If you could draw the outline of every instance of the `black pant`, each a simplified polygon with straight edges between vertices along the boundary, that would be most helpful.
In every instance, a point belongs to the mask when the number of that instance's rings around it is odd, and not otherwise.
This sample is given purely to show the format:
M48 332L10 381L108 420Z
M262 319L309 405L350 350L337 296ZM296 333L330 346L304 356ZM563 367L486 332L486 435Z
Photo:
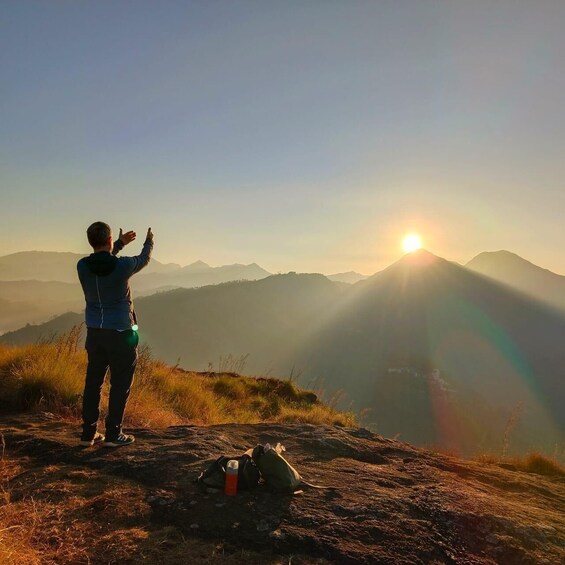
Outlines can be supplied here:
M105 422L107 439L114 440L122 431L122 423L125 409L130 392L137 360L137 352L138 336L132 329L121 332L114 330L87 328L86 348L88 356L88 362L83 399L83 439L94 438L100 413L100 403L102 386L109 367L111 374L108 415Z

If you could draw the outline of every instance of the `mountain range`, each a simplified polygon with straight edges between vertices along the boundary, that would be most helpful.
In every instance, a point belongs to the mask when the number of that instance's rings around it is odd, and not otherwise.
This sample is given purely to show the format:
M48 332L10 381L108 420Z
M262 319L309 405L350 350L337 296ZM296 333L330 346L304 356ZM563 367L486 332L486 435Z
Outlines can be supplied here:
M164 264L152 258L149 264L132 282L136 284L139 291L150 291L166 285L185 287L200 286L204 284L215 284L229 280L247 280L267 277L270 273L255 264L248 265L236 264L217 267L213 267L201 261L197 261L184 267L174 263ZM47 281L56 281L77 284L76 264L84 255L67 252L26 251L0 257L0 281L17 281L24 280Z
M192 289L181 288L136 299L136 309L140 322L140 337L161 359L199 370L236 364L251 373L295 378L329 397L343 390L341 404L361 413L364 422L385 435L398 436L421 445L437 445L466 452L484 449L552 447L565 441L565 416L561 408L565 399L565 356L562 345L565 334L565 315L525 291L496 280L497 269L473 270L422 251L410 254L384 270L353 285L332 281L322 275L294 273L270 276L260 280L232 282ZM82 321L81 314L69 314L39 326L32 326L1 336L1 342L23 343L63 331ZM496 264L496 255L490 255L486 263Z
M30 251L16 253L0 257L0 334L19 328L25 325L42 323L53 317L70 311L79 312L84 309L84 297L76 276L76 263L83 255L72 253ZM201 261L197 261L185 267L173 263L163 264L153 258L145 270L132 279L132 286L135 296L141 296L166 291L180 287L188 288L220 283L233 280L253 280L270 276L269 272L255 264L247 265L236 264L217 267L212 267Z
M80 312L84 307L84 300L76 275L76 263L83 256L75 253L30 251L16 253L0 257L0 334L17 329L26 324L38 324L69 311ZM131 285L135 296L144 296L158 292L162 293L177 288L192 288L239 280L257 280L270 276L270 273L255 263L247 265L236 264L213 267L202 261L196 261L184 267L174 263L165 264L153 259L148 266L138 275L132 279ZM362 280L366 276L351 271L328 276L334 281L352 283Z

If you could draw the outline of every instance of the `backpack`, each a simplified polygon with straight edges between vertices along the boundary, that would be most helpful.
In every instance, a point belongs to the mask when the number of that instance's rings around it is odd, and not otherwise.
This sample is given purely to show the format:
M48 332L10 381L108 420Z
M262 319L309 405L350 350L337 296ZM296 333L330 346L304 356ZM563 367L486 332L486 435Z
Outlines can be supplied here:
M268 487L274 491L281 492L294 492L302 483L302 479L300 475L292 465L279 453L278 449L272 448L265 449L263 445L257 445L253 450L252 457Z
M195 481L212 488L223 489L225 485L226 469L229 460L238 460L238 481L237 485L238 489L249 489L257 486L261 476L258 468L253 460L247 453L237 457L230 457L222 456L210 464L199 476Z

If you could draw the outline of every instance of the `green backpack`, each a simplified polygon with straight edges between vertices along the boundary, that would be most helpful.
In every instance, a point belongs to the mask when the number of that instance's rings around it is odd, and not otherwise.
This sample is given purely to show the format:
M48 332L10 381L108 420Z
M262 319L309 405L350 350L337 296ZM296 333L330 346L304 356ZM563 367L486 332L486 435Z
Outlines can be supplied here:
M300 475L277 450L268 446L258 445L253 449L252 458L259 470L263 479L268 487L274 491L281 492L294 492L302 483L302 479Z

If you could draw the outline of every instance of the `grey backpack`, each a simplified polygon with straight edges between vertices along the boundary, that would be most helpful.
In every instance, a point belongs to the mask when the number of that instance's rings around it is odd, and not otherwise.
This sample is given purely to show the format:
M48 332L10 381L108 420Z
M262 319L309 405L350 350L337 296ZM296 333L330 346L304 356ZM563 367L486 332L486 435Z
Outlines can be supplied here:
M253 449L252 458L259 470L263 479L268 487L274 491L279 492L294 492L302 483L302 478L296 469L279 453L278 449L272 448L267 444L266 446L258 445Z

